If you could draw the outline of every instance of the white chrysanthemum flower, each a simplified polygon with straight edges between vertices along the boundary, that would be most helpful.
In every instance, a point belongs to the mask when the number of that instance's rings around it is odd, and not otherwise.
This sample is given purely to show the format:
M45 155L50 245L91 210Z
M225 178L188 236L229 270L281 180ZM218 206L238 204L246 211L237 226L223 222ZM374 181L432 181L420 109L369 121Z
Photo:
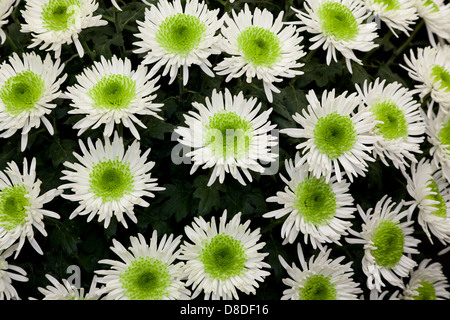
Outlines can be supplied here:
M140 135L134 124L138 124L141 128L147 128L135 115L148 115L163 119L155 113L159 112L163 104L152 103L155 96L155 91L160 87L155 85L160 77L150 80L147 76L147 67L140 64L136 70L132 70L132 65L129 59L121 59L114 56L108 61L102 56L100 62L94 62L93 67L85 68L82 74L76 76L77 84L67 88L66 97L72 100L72 109L68 114L83 114L87 116L74 124L73 129L79 129L78 136L90 128L95 129L104 124L104 136L110 137L114 129L115 124L121 123L130 130L136 139L140 139Z
M435 47L430 46L423 48L417 48L416 55L413 49L411 49L409 58L405 53L404 59L406 64L405 66L401 65L404 69L408 71L408 75L419 84L415 84L415 91L419 93L419 97L423 100L429 93L433 101L439 104L442 109L447 112L450 110L450 45L439 45Z
M422 117L424 118L426 125L426 129L427 141L432 145L429 152L432 157L432 161L436 168L441 168L443 175L450 184L450 113L443 112L440 108L437 114L434 113L432 108L429 104L427 115L422 110Z
M207 186L212 185L218 177L221 184L224 180L225 174L229 173L242 184L245 185L245 181L239 171L239 168L248 180L252 181L251 171L263 173L265 169L259 162L273 162L279 156L270 149L278 144L277 138L269 132L277 126L270 123L269 116L272 110L271 108L259 114L261 103L254 107L257 102L256 98L245 99L241 91L238 95L232 96L229 90L225 88L225 93L218 92L214 89L211 97L205 97L206 106L194 101L193 106L197 109L198 113L191 111L184 116L187 127L177 127L174 131L181 136L178 140L180 143L194 149L185 155L191 157L194 163L192 167L191 174L195 172L201 165L203 169L214 168Z
M402 32L409 36L409 31L412 31L411 25L415 23L418 18L417 11L412 1L408 0L359 0L371 11L373 15L385 23L395 36L398 37L396 31Z
M301 21L293 22L302 25L299 29L301 31L306 31L315 35L309 40L315 44L310 46L309 50L314 50L322 46L327 51L326 62L329 65L332 59L337 60L336 50L344 56L348 70L352 74L351 60L361 64L361 60L356 57L354 50L367 52L378 46L373 41L377 36L376 32L377 26L375 22L365 23L370 14L362 3L352 0L306 0L304 3L305 12L292 8L296 12L296 16Z
M418 268L412 271L410 277L409 281L406 285L401 297L404 300L446 300L450 299L450 292L447 290L450 288L447 278L443 272L441 264L437 262L431 263L431 259L424 259L418 266Z
M14 244L4 251L0 249L0 300L21 300L16 290L12 284L12 280L17 281L23 282L27 282L28 280L26 271L22 268L8 263L7 259L16 251L18 244Z
M6 35L2 27L8 23L7 19L11 14L20 0L4 0L0 2L0 44L4 43L6 39Z
M213 65L207 59L212 54L220 54L221 52L217 44L219 37L216 33L221 27L224 19L218 19L219 9L209 10L206 3L200 0L187 0L184 9L180 0L169 1L165 0L160 0L157 5L151 4L150 9L146 8L144 21L137 21L139 33L134 36L142 40L135 43L139 48L133 51L137 53L146 53L143 64L154 64L150 72L150 76L156 74L160 68L164 67L162 75L170 75L170 84L174 81L177 75L179 68L183 68L183 85L187 84L189 76L189 67L194 64L199 66L208 76L215 77L210 67Z
M151 177L150 170L154 167L155 163L147 160L150 149L141 155L140 144L136 139L125 151L123 139L115 132L112 142L106 136L104 145L99 138L95 144L88 137L87 148L80 139L79 144L83 155L74 154L80 163L63 162L65 166L71 170L63 170L61 179L70 181L58 187L58 189L70 189L74 194L61 194L63 198L73 201L78 201L79 205L68 218L72 219L78 215L88 215L87 222L98 216L98 222L104 221L104 227L107 228L113 216L127 229L127 224L123 214L126 214L135 224L137 220L134 211L135 204L146 208L150 205L142 197L154 197L153 191L160 191L165 189L157 186L157 179Z
M414 153L421 153L420 144L424 141L425 125L420 112L420 104L414 99L412 91L396 82L385 84L386 80L380 81L378 77L373 83L366 80L361 88L356 84L356 89L362 98L365 104L373 114L378 122L373 129L373 134L379 138L374 144L373 154L374 158L379 158L385 165L389 166L387 159L391 160L394 167L400 169L405 174L405 167L409 166L408 161L413 162L417 162Z
M424 20L426 27L428 35L429 40L432 46L436 46L436 40L434 36L435 34L438 39L445 39L450 42L450 19L448 19L450 12L450 4L445 2L445 0L413 0L412 2L415 6L419 16Z
M282 282L290 288L285 290L280 300L359 300L358 295L363 292L359 287L359 283L354 282L352 278L354 272L351 267L352 261L342 265L342 261L346 258L344 256L334 259L330 259L331 249L324 248L315 256L311 256L307 263L300 242L297 246L297 250L301 268L298 268L293 262L291 267L280 255L279 258L281 264L286 270L290 278L283 278Z
M142 234L130 237L131 246L127 249L118 241L113 238L113 245L111 249L123 261L112 260L108 259L100 260L99 263L106 264L112 267L108 270L97 270L96 273L103 276L97 280L105 285L102 290L106 295L103 299L112 300L186 300L190 299L190 292L184 283L183 262L176 262L179 258L181 249L177 249L181 240L181 236L176 237L163 235L158 244L158 239L157 232L153 231L152 236L148 244Z
M293 26L284 26L283 21L283 11L275 19L271 12L265 9L255 8L253 14L246 3L243 9L237 14L232 10L232 17L225 15L224 25L220 31L224 37L221 43L222 51L228 55L213 68L220 75L227 75L225 81L245 76L247 82L251 83L254 76L262 81L265 93L269 102L273 101L272 92L280 93L279 89L274 86L274 82L281 82L283 77L291 78L304 73L298 69L305 65L298 60L306 55L300 44L303 38L299 36L297 29Z
M35 52L30 53L24 53L22 59L15 53L6 61L0 66L0 131L4 131L0 134L0 138L8 138L15 134L17 130L21 130L21 150L24 151L27 145L28 139L28 134L32 128L38 128L42 122L45 126L50 134L53 134L54 130L52 125L45 115L49 115L56 106L52 101L61 96L60 85L65 81L67 74L61 75L65 65L60 63L59 59L53 61L49 54L43 61Z
M408 203L412 212L417 206L418 212L418 222L425 232L431 243L433 243L432 234L443 244L450 244L450 189L447 181L442 174L442 170L436 168L427 160L424 157L417 165L413 164L411 168L411 176L407 178L407 190L409 194L414 200Z
M38 291L44 295L43 300L99 300L102 294L101 289L97 288L97 280L95 276L94 276L89 290L86 294L84 288L77 288L74 284L70 283L67 279L64 279L60 282L54 277L46 273L46 277L51 283L51 285L48 285L44 288L38 287Z
M57 213L43 209L43 205L53 200L53 198L61 194L61 192L55 189L51 189L44 194L40 195L41 180L36 179L36 158L32 159L30 166L28 166L28 161L24 157L22 174L17 164L13 161L9 162L7 167L4 171L0 171L0 249L7 249L18 240L18 245L15 256L17 257L27 238L35 250L42 255L43 253L35 238L34 229L35 227L42 235L47 236L43 220L44 216L60 219L60 217Z
M401 211L404 204L403 202L397 204L385 195L381 200L377 202L374 208L369 208L365 213L359 205L356 206L363 220L362 229L359 233L351 229L348 231L357 238L347 238L347 242L354 244L364 244L364 256L362 260L362 269L367 277L367 286L369 290L377 289L381 293L381 287L385 286L383 279L394 286L403 287L402 277L407 277L409 272L418 264L410 258L410 254L418 254L419 252L416 248L420 240L415 239L412 235L414 231L412 226L414 222L411 218L408 209Z
M279 131L295 138L305 139L295 147L303 150L301 159L295 164L298 166L306 161L312 174L317 178L325 176L326 182L330 181L332 173L336 174L337 182L341 181L343 173L347 175L349 180L353 182L353 176L364 176L367 169L367 161L375 161L369 154L373 150L373 145L378 138L373 136L371 132L376 123L369 108L363 108L361 98L356 92L347 96L347 91L337 96L334 89L329 92L324 90L320 102L313 89L306 96L309 105L302 110L302 115L295 113L292 118L303 128L290 128ZM344 172L341 172L341 165Z
M317 178L311 175L306 164L295 167L291 158L285 162L286 170L289 176L289 180L280 175L286 185L284 192L280 191L274 196L268 198L266 202L276 202L284 207L264 214L262 217L280 219L288 214L283 224L281 231L281 235L284 239L283 244L294 242L300 233L304 235L304 242L308 244L308 239L310 239L312 246L322 248L322 243L336 243L340 245L339 241L342 236L348 234L346 230L353 224L348 220L353 218L353 212L357 210L353 205L354 200L349 191L350 184L343 179L338 183L334 175L327 184L324 178Z
M26 23L21 25L21 32L30 32L32 35L32 43L28 48L33 48L39 46L40 50L54 51L56 59L61 56L62 45L74 43L79 56L83 58L84 50L79 38L79 34L83 29L106 25L107 21L101 19L101 15L93 16L98 7L97 0L27 0L25 6L25 10L20 11Z
M218 227L214 216L209 223L201 217L195 217L192 226L185 226L185 234L193 243L184 242L181 246L182 251L180 259L187 261L183 272L187 275L187 286L192 285L194 292L192 296L193 300L203 291L205 299L239 299L238 291L248 294L254 294L259 286L258 282L263 282L265 277L271 274L263 268L270 268L270 265L262 260L269 254L258 252L265 246L265 242L258 242L261 236L259 228L253 231L249 230L250 220L241 225L241 213L237 213L227 224L227 211L225 210L219 221Z

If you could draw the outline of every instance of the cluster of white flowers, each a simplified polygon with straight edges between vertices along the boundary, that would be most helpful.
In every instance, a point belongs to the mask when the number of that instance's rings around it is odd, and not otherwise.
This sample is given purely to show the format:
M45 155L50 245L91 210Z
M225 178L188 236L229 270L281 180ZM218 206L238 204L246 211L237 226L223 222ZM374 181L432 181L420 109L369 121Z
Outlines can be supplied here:
M141 136L146 128L144 117L165 118L160 114L164 105L154 101L165 76L169 86L180 76L180 86L188 85L190 69L196 66L209 77L223 76L226 84L240 78L260 86L266 102L241 91L233 95L229 89L215 90L202 101L192 102L193 109L184 115L184 123L174 128L179 143L190 150L185 156L192 160L191 175L200 168L210 173L208 187L216 183L224 184L227 174L243 185L253 182L254 174L265 174L265 164L279 161L277 125L271 122L272 104L283 82L303 76L306 57L323 48L327 66L343 57L349 75L353 73L352 64L364 64L357 52L370 52L378 47L377 18L397 37L408 37L416 25L425 24L431 46L412 49L404 58L403 68L414 83L414 89L377 77L340 94L337 89L309 90L306 95L307 105L291 116L298 127L282 128L279 132L295 141L294 151L284 167L289 177L280 176L286 187L265 201L280 206L263 214L265 219L283 219L281 230L282 245L296 245L300 268L281 255L277 259L288 276L282 280L287 287L280 299L319 300L363 299L361 285L353 280L352 261L344 264L345 256L334 258L330 244L362 246L362 271L366 276L370 299L383 299L388 292L382 290L389 285L403 291L391 294L391 299L450 299L449 287L441 265L428 259L415 261L420 240L414 237L414 221L420 226L431 244L437 239L447 252L450 241L450 5L441 0L305 0L302 8L291 8L294 21L284 21L285 11L275 17L267 8L251 10L248 4L220 16L220 9L210 10L203 0L160 0L155 4L146 3L144 21L135 21L137 29L134 53L143 57L135 69L130 58L102 57L73 78L74 84L63 86L68 77L60 60L65 45L74 44L79 57L83 57L87 45L80 37L81 30L108 25L101 15L94 15L99 6L97 0L28 0L22 11L21 33L32 33L29 47L47 51L44 59L34 51L20 55L14 53L0 65L0 138L7 139L21 131L21 152L29 147L28 135L33 128L40 128L41 122L52 136L56 129L49 119L58 98L71 102L69 114L82 115L73 126L79 136L103 126L103 139L79 139L79 153L73 152L75 162L63 161L62 184L41 194L41 181L37 178L35 157L30 164L24 156L22 171L13 160L0 173L0 299L21 299L10 281L28 281L26 270L5 261L11 256L17 257L27 241L40 254L44 254L35 237L35 229L47 237L44 219L60 219L60 215L42 207L59 196L78 205L68 219L86 214L88 222L95 219L107 228L114 219L127 228L127 218L136 224L135 206L148 207L156 192L165 190L153 175L150 148L141 153ZM142 233L129 237L129 247L114 238L111 249L121 260L100 259L98 263L110 266L96 271L89 292L48 274L49 286L38 289L45 299L119 299L142 300L153 299L186 300L201 296L205 299L237 299L241 296L253 294L271 273L260 228L250 229L250 220L241 223L241 212L230 214L225 210L218 220L196 217L184 229L186 240L180 235L152 233L149 242ZM377 160L400 171L410 198L395 203L389 195L383 195L370 208L364 208L351 194L351 186L357 178L370 174L370 164ZM6 24L20 1L4 0L0 2L0 27ZM122 125L128 129L134 138L128 142L116 129ZM310 245L319 252L307 259L304 248ZM420 147L424 142L432 144L427 155ZM306 52L302 43L305 36L312 43ZM111 0L111 10L122 10L117 1ZM5 31L0 29L0 42L7 40ZM211 64L212 56L220 61L215 65Z

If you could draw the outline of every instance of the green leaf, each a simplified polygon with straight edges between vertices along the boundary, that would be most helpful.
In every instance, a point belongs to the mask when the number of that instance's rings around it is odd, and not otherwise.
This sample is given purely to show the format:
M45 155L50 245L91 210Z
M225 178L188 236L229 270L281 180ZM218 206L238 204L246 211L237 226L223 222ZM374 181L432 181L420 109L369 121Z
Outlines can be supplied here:
M217 181L209 187L207 185L209 177L205 176L200 176L195 179L193 184L195 188L193 195L193 197L199 199L198 212L199 215L204 215L208 213L212 210L218 210L221 203L220 192L224 192L225 190L224 186Z

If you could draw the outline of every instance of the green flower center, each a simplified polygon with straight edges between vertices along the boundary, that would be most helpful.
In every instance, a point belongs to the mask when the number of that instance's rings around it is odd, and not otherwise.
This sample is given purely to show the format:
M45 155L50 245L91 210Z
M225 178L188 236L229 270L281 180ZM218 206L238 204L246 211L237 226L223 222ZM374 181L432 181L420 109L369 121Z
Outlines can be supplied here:
M378 3L386 6L386 11L397 10L400 8L400 4L398 0L374 0L374 3Z
M393 101L390 100L380 101L373 104L370 109L373 113L377 121L381 121L384 123L379 123L375 126L378 131L386 140L390 140L407 137L408 133L408 124L404 113Z
M55 31L65 31L75 24L78 16L79 16L81 4L79 0L50 0L47 4L43 6L41 18L43 22L44 27L48 30Z
M299 184L295 191L296 199L294 204L300 215L309 223L318 226L326 224L329 220L333 218L336 212L337 205L336 204L336 197L334 192L330 185L322 178L318 179L314 177L310 177Z
M404 235L400 227L395 223L389 220L383 220L376 228L372 240L376 249L371 252L377 264L388 269L395 267L400 260L403 254L404 239Z
M438 12L439 10L439 8L434 1L430 0L423 0L423 5L426 6L432 6L433 8L433 12Z
M199 45L204 36L206 29L205 24L198 18L194 16L186 14L179 13L168 17L160 24L159 29L156 33L156 39L160 46L169 53L178 55L185 57L194 49L196 49Z
M204 265L205 273L209 274L210 277L221 280L225 280L241 274L246 270L245 263L247 259L244 247L239 240L234 239L233 237L225 234L220 234L215 236L205 245L200 254L200 259Z
M135 97L136 85L135 81L126 75L112 74L104 77L90 89L89 94L94 102L94 107L101 109L105 109L114 110L126 108Z
M0 97L5 106L6 112L16 116L25 111L29 111L34 108L36 104L45 92L45 84L40 75L38 75L29 70L26 70L11 77L6 81L0 91Z
M337 291L334 284L330 282L331 276L325 276L321 274L314 274L316 275L309 276L304 285L299 290L299 296L300 300L336 300L337 295Z
M443 67L438 65L434 65L432 69L431 75L433 79L434 83L436 83L440 80L440 88L438 89L445 90L445 92L450 92L450 72L448 71Z
M134 180L133 174L129 168L129 163L125 163L118 160L109 160L97 163L92 169L90 176L90 184L91 190L96 196L101 198L105 202L119 200L123 197L123 195L133 192Z
M435 194L431 194L426 196L425 199L433 200L438 202L438 204L432 205L433 207L437 208L437 210L432 212L432 214L438 217L442 218L446 218L447 214L447 208L445 200L441 194L440 195L439 189L437 184L434 180L430 180L428 186L431 190L431 191L437 193Z
M251 63L256 66L265 67L270 67L280 60L282 51L281 50L281 43L276 34L266 29L260 27L250 26L240 33L237 39L238 49L242 52L247 63Z
M323 33L327 36L332 36L336 40L340 40L347 41L354 40L358 34L359 30L358 22L349 8L343 4L335 2L325 2L318 8L318 15L322 28Z
M427 281L420 281L419 286L417 289L418 295L413 298L416 300L436 300L436 293L435 288L433 284Z
M325 154L332 159L336 159L345 152L351 150L357 140L357 134L350 116L346 115L341 115L336 112L333 112L324 117L319 118L314 130L314 134L315 144L319 151Z
M216 156L226 158L230 157L240 158L248 153L251 140L253 135L252 132L252 126L250 122L239 116L234 112L223 112L221 113L217 113L210 117L209 123L206 127L206 144L213 152Z
M137 259L132 261L126 271L123 272L120 276L120 280L126 296L132 300L161 300L168 295L168 289L172 283L172 279L168 269L167 264L157 259L149 257L140 257Z
M27 216L26 207L30 206L31 204L30 200L25 196L29 194L28 192L25 187L26 186L15 186L7 187L1 191L0 196L0 226L4 228L9 231L15 228L19 225L25 222L26 216Z

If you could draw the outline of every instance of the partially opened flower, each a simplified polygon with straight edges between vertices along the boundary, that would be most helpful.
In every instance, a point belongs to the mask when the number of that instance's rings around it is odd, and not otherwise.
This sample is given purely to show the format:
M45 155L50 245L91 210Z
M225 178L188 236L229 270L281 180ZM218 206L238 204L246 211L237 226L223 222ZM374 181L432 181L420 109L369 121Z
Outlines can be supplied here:
M165 0L160 0L157 5L151 4L150 8L146 8L144 21L137 21L139 32L135 36L141 40L134 43L139 48L134 50L135 53L145 53L143 64L154 64L150 72L151 77L163 68L162 76L169 74L170 78L169 83L174 82L180 67L183 71L183 85L187 84L189 77L189 66L198 65L209 76L214 77L208 57L213 54L220 54L221 52L217 44L219 37L216 33L222 26L223 20L218 18L219 9L209 10L206 3L200 0L187 0L183 10L180 0L169 1Z
M191 173L195 172L201 165L203 169L213 168L208 185L212 184L218 177L220 184L225 180L225 173L229 173L242 184L246 184L239 170L241 170L249 181L253 181L250 171L263 173L265 169L259 162L274 162L279 155L270 149L277 145L276 137L269 132L277 126L270 123L269 118L272 108L258 114L261 108L261 103L255 106L257 102L256 98L245 99L242 92L233 96L227 88L224 93L218 92L214 89L211 97L205 97L206 106L195 101L193 105L197 112L191 111L185 117L186 127L177 127L174 131L180 135L178 142L193 149L185 156L192 157L193 163Z
M381 293L381 288L385 286L384 280L394 286L403 287L402 278L408 276L410 271L418 264L410 257L413 254L418 254L417 246L420 241L412 236L414 230L412 226L414 222L411 218L408 209L402 211L403 201L397 204L385 195L373 208L369 208L366 212L357 204L358 212L363 220L362 229L359 233L349 228L349 232L357 238L347 238L347 242L354 244L364 244L364 255L362 261L362 269L367 277L367 286L369 290L377 289Z
M344 173L352 183L354 176L364 176L368 166L367 161L375 161L369 154L377 138L370 134L375 124L371 111L367 108L358 108L362 103L361 98L356 92L347 96L347 91L337 96L334 89L328 92L324 90L320 101L313 89L306 96L309 105L302 110L302 116L298 113L293 115L293 119L300 124L301 128L290 128L279 131L295 138L301 138L300 143L295 147L302 150L302 156L296 165L306 162L313 176L317 178L324 177L328 183L334 173L338 182L342 179Z
M34 229L37 229L42 235L47 236L45 225L43 220L44 216L59 219L60 217L57 213L43 209L43 205L51 201L62 192L52 189L41 195L40 194L41 181L36 178L36 159L33 158L29 167L27 158L24 158L22 173L14 161L9 162L7 167L4 171L0 171L0 250L8 248L18 241L15 257L17 257L27 239L32 246L41 256L43 253L35 238Z
M78 136L90 128L95 129L104 124L104 136L110 137L114 129L115 124L121 123L130 130L136 139L140 139L140 135L134 124L138 124L142 129L147 127L136 117L145 115L152 116L162 119L157 113L163 105L152 101L156 96L155 91L160 87L155 85L159 78L149 79L147 67L140 65L133 71L130 59L122 59L115 56L108 60L102 56L100 62L94 62L93 66L85 68L81 74L76 76L77 84L67 88L66 97L72 100L70 114L82 114L86 116L73 125L73 129L79 129Z
M399 168L405 174L405 168L409 166L409 162L417 162L414 154L422 153L420 146L424 139L425 128L425 124L420 113L420 104L414 99L412 91L397 82L386 84L384 80L377 79L373 82L365 81L362 87L356 86L357 91L361 96L365 104L374 115L377 122L373 130L373 134L380 138L374 143L373 156L380 159L385 165L389 166L388 158L395 168Z
M266 202L276 202L284 207L264 214L263 217L280 219L287 215L289 215L284 221L281 231L281 235L284 240L282 244L289 243L294 243L299 235L303 234L305 244L310 239L312 246L321 248L324 243L335 243L340 245L339 241L342 236L348 234L346 230L352 225L350 220L354 217L353 212L357 210L353 205L353 198L349 192L349 188L350 184L344 179L337 183L334 175L327 184L324 178L315 178L308 170L308 166L304 164L297 167L294 166L291 158L285 165L289 178L281 177L286 185L284 192L280 191L274 196L268 198Z
M437 42L441 39L450 40L450 19L448 19L450 12L450 3L445 3L445 0L412 0L412 2L416 8L418 14L425 22L429 40L432 46L436 46ZM436 36L438 41L436 41L435 36Z
M314 43L308 49L314 50L322 46L327 51L326 62L329 65L332 59L337 62L337 51L345 58L347 68L352 74L351 60L362 65L362 61L355 55L354 50L367 52L377 47L373 40L378 37L376 32L377 26L375 22L365 22L370 15L365 6L360 2L352 0L306 0L304 3L305 12L292 7L299 21L293 22L301 25L298 31L306 31L314 36L309 40Z
M165 235L158 241L157 231L153 231L152 236L148 244L142 234L130 237L131 246L127 249L118 241L113 238L113 245L111 249L121 260L102 259L98 263L110 265L110 269L105 269L94 271L101 276L97 281L104 284L103 291L107 300L186 300L190 299L190 291L187 289L184 280L183 267L184 263L176 260L179 258L180 252L179 245L181 240L181 236L175 237L172 235Z
M416 82L415 87L415 91L419 93L419 97L423 100L429 93L431 95L431 99L436 103L447 113L450 109L450 45L439 45L435 47L428 46L423 48L411 49L409 58L406 54L404 58L406 65L401 67L408 71L408 75Z
M61 97L60 86L65 80L67 76L61 74L64 68L64 64L61 64L59 60L53 61L49 54L43 61L35 52L31 53L24 53L21 59L17 53L13 53L0 67L0 131L4 131L0 134L0 138L8 138L15 134L17 130L21 130L21 150L24 151L27 145L28 139L28 135L32 128L38 128L43 123L50 134L54 133L53 126L47 117L57 105L52 102L57 98Z
M417 165L413 164L411 168L411 176L407 176L407 189L409 194L414 200L409 202L411 211L418 208L418 217L417 221L424 231L431 243L433 243L433 239L432 235L438 239L443 244L450 244L450 190L448 182L442 175L442 170L436 168L427 160L424 157Z
M342 261L346 258L344 256L334 259L330 259L331 249L325 248L318 253L317 256L311 256L307 263L307 257L305 257L300 243L297 246L298 257L300 262L300 268L293 263L291 267L280 255L279 258L280 262L288 274L290 278L283 278L282 282L290 288L284 290L281 300L357 300L362 291L359 287L360 284L355 282L352 278L354 272L351 266L352 261L342 265Z
M239 299L238 291L248 294L254 294L259 286L258 282L263 282L265 277L271 274L263 268L270 268L270 265L263 261L268 254L258 251L265 246L265 242L259 242L261 236L259 228L253 231L249 230L250 219L241 225L241 213L236 213L227 223L227 211L225 210L217 226L214 216L208 223L201 217L195 217L192 226L185 226L185 233L191 242L186 241L182 244L180 260L185 260L186 264L183 271L187 278L186 286L192 285L194 291L192 295L193 299L203 292L205 299Z
M20 298L17 291L12 283L13 279L14 281L27 282L29 279L25 276L27 276L27 272L22 268L18 266L12 265L6 260L16 251L18 244L14 244L6 250L0 250L0 300L19 300Z
M61 283L54 277L49 274L45 274L46 278L51 282L51 285L48 285L44 288L39 287L38 291L45 296L41 300L99 300L103 292L97 287L97 280L95 276L92 281L88 292L87 293L83 287L79 288L77 287L66 279L62 279Z
M69 218L71 219L79 215L88 215L87 221L91 221L96 216L99 222L104 221L104 228L108 227L114 216L124 227L128 227L124 215L136 223L137 219L134 212L134 205L149 207L149 203L142 198L147 197L154 197L153 191L160 191L165 189L157 186L156 178L152 178L150 172L156 163L147 160L151 149L149 149L141 155L140 143L136 140L126 149L122 138L115 132L112 142L106 136L104 144L99 138L95 144L88 137L87 148L80 139L79 144L83 155L73 153L79 162L77 163L64 162L64 166L70 170L63 170L61 179L70 181L57 189L70 189L73 194L62 194L63 198L80 203L78 207L73 211Z
M20 0L4 0L0 2L0 43L2 44L4 43L6 39L6 35L2 27L8 23L8 18L11 14Z
M409 31L412 31L411 25L415 24L418 17L417 11L412 1L408 0L359 0L364 2L365 6L371 11L373 15L385 23L394 35L398 37L396 31L402 32L409 36Z
M405 287L401 296L402 300L446 300L450 299L450 292L447 290L450 288L447 277L443 272L443 268L441 264L437 262L431 263L431 259L425 259L420 262L417 269L412 271L408 282Z
M33 48L39 46L40 50L54 51L56 59L60 57L63 45L74 43L79 56L83 58L84 52L83 46L79 39L79 35L82 30L87 28L107 25L107 21L101 19L101 15L93 16L98 7L97 0L27 0L25 6L25 10L21 11L23 17L25 21L21 26L21 31L26 33L28 32L32 34L32 43L28 48Z
M283 26L283 11L278 15L275 20L271 12L265 9L255 8L253 14L250 10L246 3L244 9L237 13L233 9L232 13L233 19L226 14L221 33L224 37L222 44L222 51L228 55L213 68L220 75L227 75L226 81L244 76L249 84L255 76L262 81L264 90L269 102L273 101L272 92L280 93L279 89L275 87L274 83L282 81L284 77L291 78L304 73L299 68L305 65L298 60L306 55L300 44L303 38L299 36L298 32L294 26Z
M426 125L426 130L427 140L431 145L429 152L432 157L432 161L435 167L441 169L443 175L450 184L450 113L442 112L441 108L436 115L433 110L429 104L427 114L422 110L422 117L424 118Z

